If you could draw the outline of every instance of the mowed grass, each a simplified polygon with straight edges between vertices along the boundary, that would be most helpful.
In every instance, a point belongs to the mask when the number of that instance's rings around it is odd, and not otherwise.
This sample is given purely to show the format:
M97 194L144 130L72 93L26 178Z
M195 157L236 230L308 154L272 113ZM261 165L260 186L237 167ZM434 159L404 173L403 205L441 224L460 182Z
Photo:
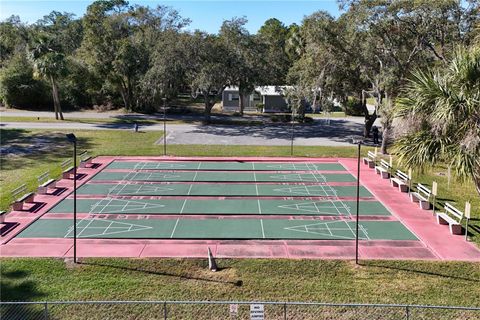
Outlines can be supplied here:
M3 258L2 263L1 301L26 300L30 301L49 300L248 300L348 302L369 303L389 303L480 306L480 285L480 264L459 262L383 261L363 261L359 267L350 261L323 260L245 259L219 259L217 262L221 270L215 273L209 272L207 259L85 259L76 267L67 266L61 259Z

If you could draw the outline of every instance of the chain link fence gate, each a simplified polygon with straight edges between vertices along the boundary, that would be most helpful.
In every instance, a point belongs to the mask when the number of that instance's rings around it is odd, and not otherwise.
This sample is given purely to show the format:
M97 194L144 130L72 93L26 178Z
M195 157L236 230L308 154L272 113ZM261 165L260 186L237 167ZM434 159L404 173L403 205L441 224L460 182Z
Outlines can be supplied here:
M217 319L260 320L328 320L332 319L341 320L367 319L390 320L422 320L426 319L443 320L480 320L480 307L424 306L426 305L351 304L291 302L215 301L53 301L51 302L0 302L0 320L25 320L88 319L117 320L149 319L170 320L178 319L205 320ZM252 306L256 306L256 312L252 310Z

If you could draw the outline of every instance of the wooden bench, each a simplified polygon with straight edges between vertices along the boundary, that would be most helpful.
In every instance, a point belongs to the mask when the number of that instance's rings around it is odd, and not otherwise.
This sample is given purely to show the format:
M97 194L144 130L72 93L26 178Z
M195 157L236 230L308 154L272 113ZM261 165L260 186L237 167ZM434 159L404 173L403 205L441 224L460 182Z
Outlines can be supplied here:
M71 177L73 173L74 169L73 162L70 158L70 160L66 160L61 163L62 173L62 178L65 179L71 179Z
M0 211L0 223L4 223L5 222L5 218L7 213L6 211Z
M449 227L451 234L460 235L462 234L462 227L461 223L464 216L464 212L462 212L447 202L444 206L444 212L437 212L436 215L438 223L442 225L449 225Z
M390 174L391 168L390 164L386 161L382 159L381 159L379 165L375 166L375 171L376 173L381 175L382 179L388 179L390 178Z
M368 156L363 158L363 163L367 165L368 165L369 168L375 168L376 162L376 153L372 152L373 151L368 151L367 155Z
M410 188L410 179L409 175L397 169L394 175L390 180L393 187L398 187L400 192L408 192Z
M51 189L56 188L56 180L54 179L49 179L49 175L50 175L49 171L46 171L46 172L42 174L37 177L37 180L39 184L37 191L38 194L46 194L48 193L48 189L53 188Z
M83 151L79 156L80 160L81 158L79 165L80 168L85 168L89 166L91 166L92 162L92 156L89 156L87 151Z
M15 189L11 192L13 199L17 198L20 194L23 194L23 196L15 200L12 204L12 209L16 211L19 210L23 210L23 204L26 203L33 203L34 201L34 193L32 192L27 192L27 188L25 184L22 184L21 186Z
M432 193L430 189L419 183L417 185L417 192L414 192L410 193L410 197L412 202L418 202L421 209L425 210L429 210L431 208L430 199L432 195Z

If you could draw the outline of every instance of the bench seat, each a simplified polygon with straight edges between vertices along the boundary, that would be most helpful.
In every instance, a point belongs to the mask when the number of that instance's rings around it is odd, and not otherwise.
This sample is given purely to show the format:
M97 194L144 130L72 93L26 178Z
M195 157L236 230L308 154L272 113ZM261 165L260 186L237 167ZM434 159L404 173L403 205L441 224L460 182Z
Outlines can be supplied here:
M72 166L70 167L69 167L63 171L62 176L63 179L70 179L72 174L73 174L74 167Z
M85 168L92 163L92 157L90 156L86 157L82 159L81 160L79 166L81 168Z
M41 185L39 186L37 190L38 194L47 194L49 188L56 188L56 180L54 179L49 179L49 180L45 182Z
M23 210L23 204L26 203L33 203L34 201L34 195L36 195L32 192L31 192L24 195L20 198L16 200L15 201L12 205L13 210Z
M384 179L388 179L390 178L390 174L387 168L386 168L382 166L376 166L375 169L376 174L380 174L383 180Z
M449 227L451 234L457 235L461 235L463 233L462 230L462 226L459 221L456 220L451 217L444 212L436 212L437 222L442 225L449 225Z
M394 178L396 177L392 178L391 179L391 183L393 187L398 187L400 192L407 192L409 191L409 187L407 182L398 178Z
M412 202L418 202L421 209L425 210L429 210L431 209L431 205L428 199L423 196L417 192L413 192L409 194Z
M375 166L375 160L372 159L368 157L364 157L363 159L363 163L367 165L368 165L369 168L374 168Z

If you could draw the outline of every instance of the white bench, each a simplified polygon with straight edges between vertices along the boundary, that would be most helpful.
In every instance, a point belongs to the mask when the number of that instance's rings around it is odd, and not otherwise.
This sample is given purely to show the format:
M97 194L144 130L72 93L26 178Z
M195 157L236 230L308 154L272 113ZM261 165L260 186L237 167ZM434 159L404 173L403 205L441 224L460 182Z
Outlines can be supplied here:
M37 177L37 180L40 185L37 189L37 193L43 195L48 193L48 189L51 188L56 188L56 180L54 179L48 179L49 177L49 171L46 171L46 172L42 174Z
M368 165L369 168L375 168L376 162L375 163L376 155L374 152L370 151L368 151L367 155L368 156L363 158L363 163L367 165Z
M87 151L83 151L79 156L81 160L80 159L79 167L81 168L85 168L89 166L91 166L92 162L92 156L89 156Z
M414 192L410 193L410 197L412 202L418 202L421 209L425 210L429 210L431 208L430 199L432 195L432 193L430 189L419 183L417 185L417 192Z
M398 187L400 192L408 192L410 187L410 176L400 170L396 170L395 174L394 175L390 180L393 187Z
M0 211L0 223L5 223L5 219L7 212L5 211Z
M73 162L70 158L70 160L66 160L61 163L62 173L62 178L65 179L71 179L71 177L73 173L74 169Z
M11 192L13 199L17 198L20 194L24 194L23 196L15 200L12 204L12 208L14 211L23 210L23 204L26 203L33 203L34 201L34 193L32 192L28 192L27 194L27 189L25 184L24 184L19 187L15 189Z
M389 179L390 177L390 172L391 168L390 164L386 161L382 159L381 159L379 165L375 166L375 171L376 173L381 175L382 179Z
M465 212L462 212L447 202L444 206L444 212L437 212L436 215L438 223L442 225L449 225L449 227L451 234L460 235L462 234L462 227L461 223Z

